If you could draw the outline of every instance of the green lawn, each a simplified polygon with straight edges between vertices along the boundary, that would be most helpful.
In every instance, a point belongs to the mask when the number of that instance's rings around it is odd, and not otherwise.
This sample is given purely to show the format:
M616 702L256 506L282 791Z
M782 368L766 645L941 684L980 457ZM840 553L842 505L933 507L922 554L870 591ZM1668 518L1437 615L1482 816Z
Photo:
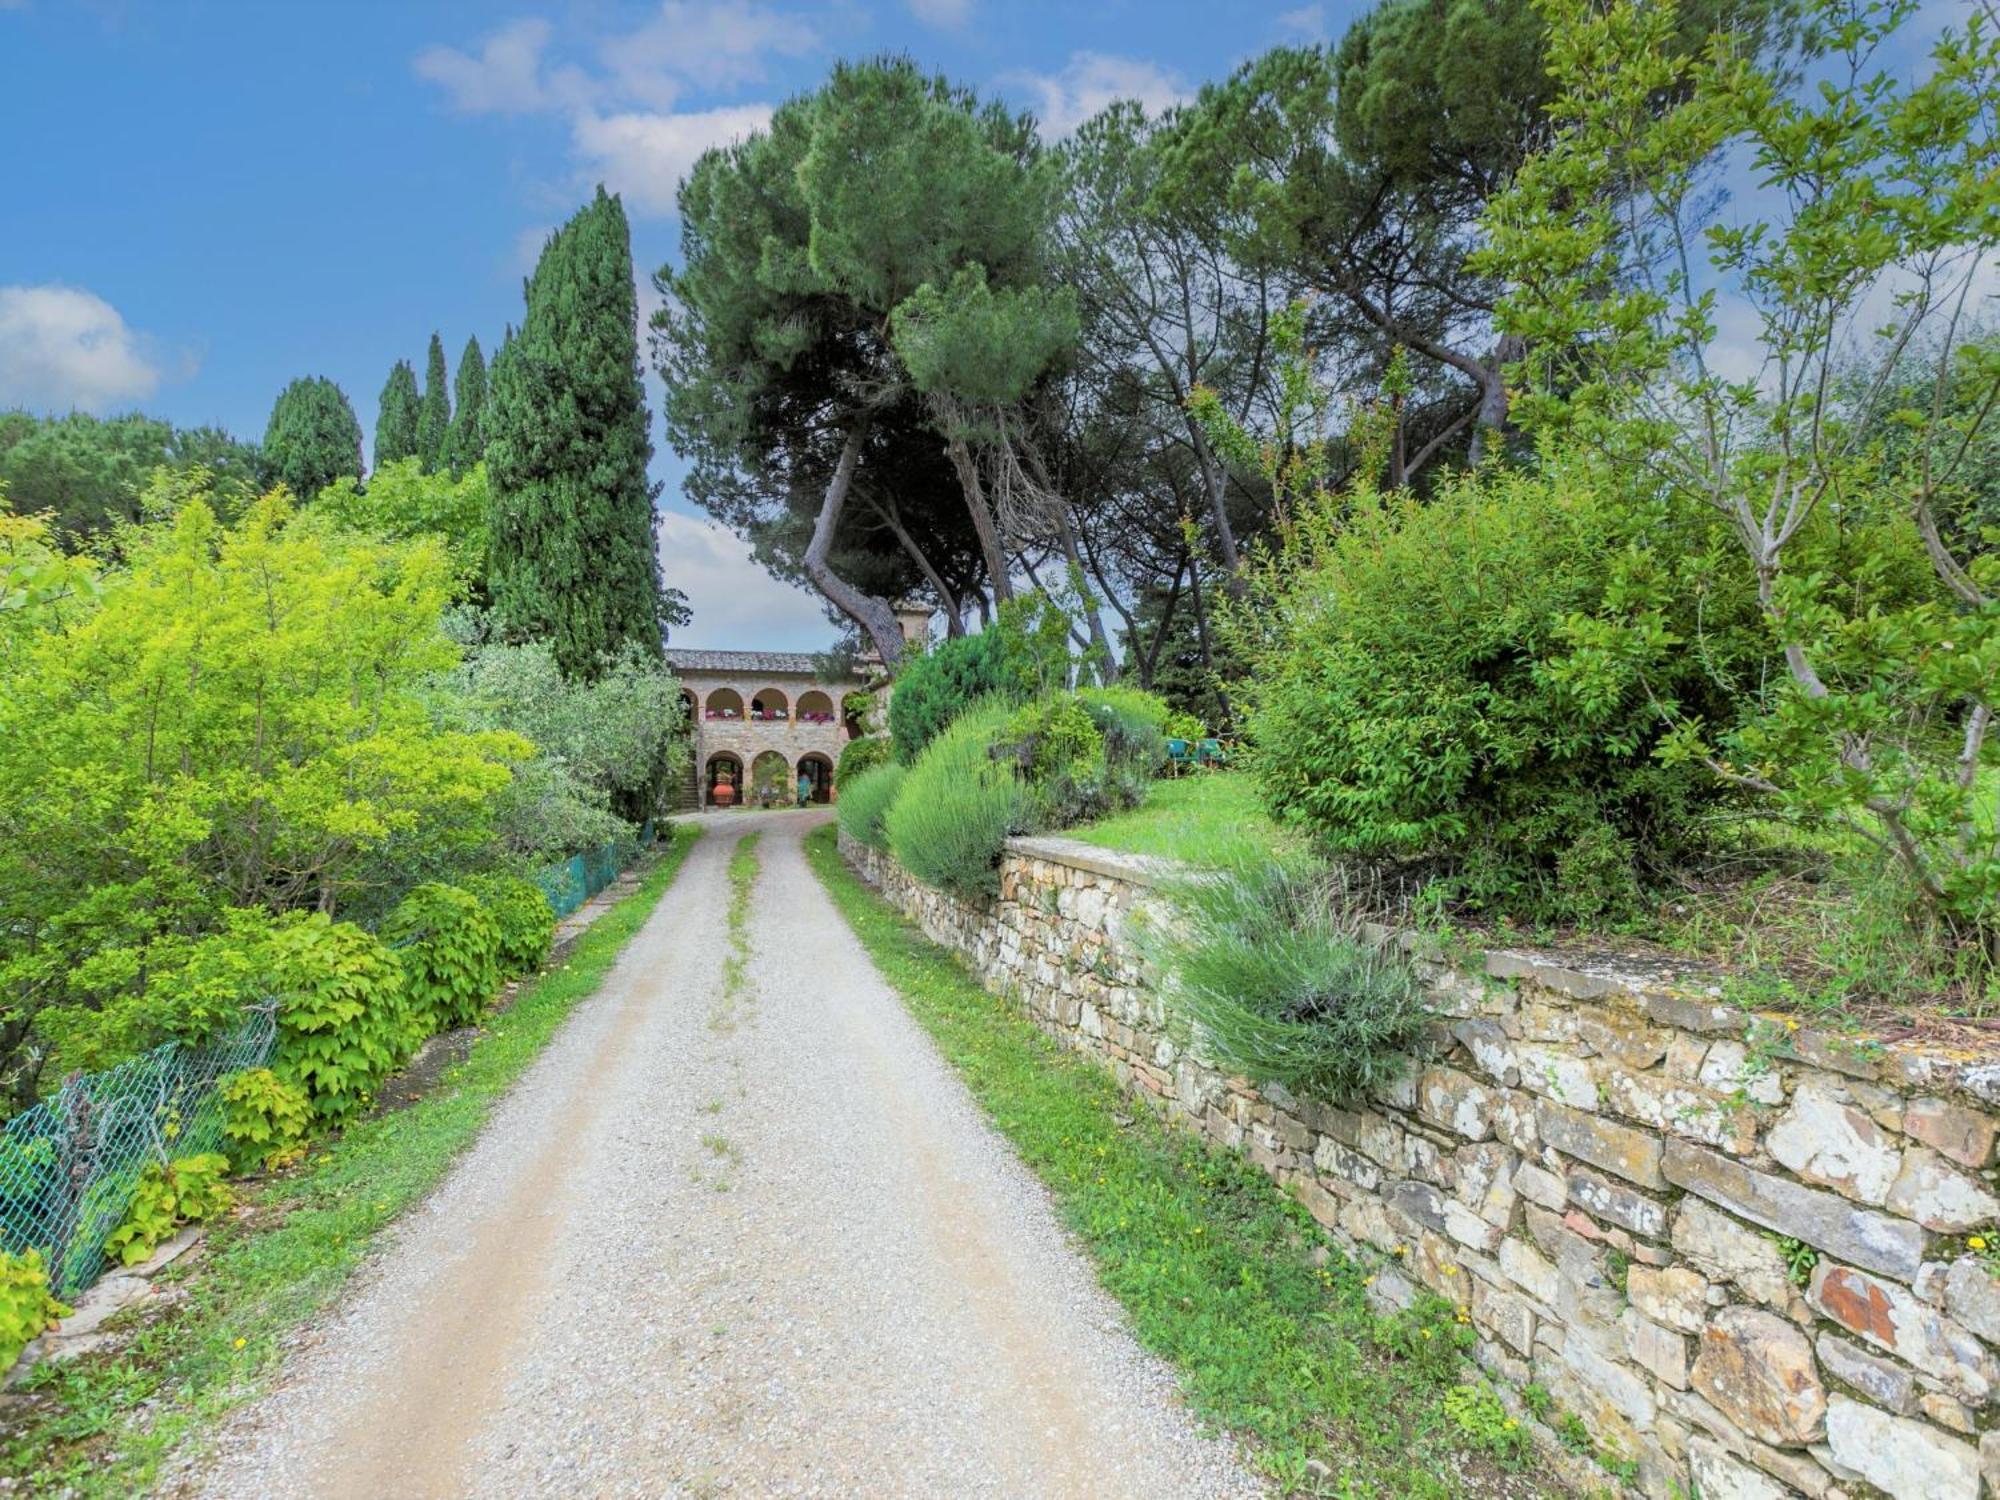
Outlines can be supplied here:
M187 1301L145 1329L113 1359L90 1357L38 1373L35 1406L13 1418L0 1451L0 1486L24 1493L110 1500L147 1491L167 1459L198 1449L216 1418L257 1393L278 1370L287 1335L331 1303L344 1289L378 1234L431 1190L483 1127L495 1103L536 1058L577 1003L592 994L666 891L700 831L682 826L634 891L597 920L560 962L526 984L510 1008L492 1019L464 1062L443 1075L437 1090L403 1111L355 1124L296 1171L248 1195L252 1214L215 1225L202 1258L186 1281Z
M1196 865L1218 867L1257 859L1294 842L1295 836L1279 828L1259 804L1252 780L1241 772L1207 771L1154 782L1140 808L1067 832L1067 836L1112 850L1176 858Z
M829 826L808 836L806 848L814 870L878 966L999 1128L1049 1188L1064 1219L1094 1260L1101 1283L1124 1304L1138 1338L1177 1369L1197 1414L1248 1439L1256 1461L1286 1494L1433 1500L1470 1496L1531 1496L1557 1490L1535 1464L1522 1431L1486 1388L1472 1384L1463 1357L1473 1333L1449 1302L1429 1297L1414 1312L1379 1318L1363 1292L1371 1271L1333 1250L1309 1215L1258 1169L1165 1126L1125 1097L1105 1071L1060 1048L893 911L846 867Z

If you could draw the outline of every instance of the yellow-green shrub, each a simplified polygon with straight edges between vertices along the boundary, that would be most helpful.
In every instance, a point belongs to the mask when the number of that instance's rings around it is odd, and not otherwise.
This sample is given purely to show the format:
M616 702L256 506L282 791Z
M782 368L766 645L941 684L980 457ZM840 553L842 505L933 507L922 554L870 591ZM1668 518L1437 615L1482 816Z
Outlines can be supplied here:
M994 759L990 748L1001 740L1013 716L1013 706L1003 700L986 703L964 713L929 743L908 771L884 823L891 850L903 868L922 881L959 896L980 900L997 890L997 865L1006 836L1024 826L1031 809L1028 787L1008 763Z
M457 886L435 882L418 886L395 908L384 928L385 935L399 946L406 978L406 994L421 1036L474 1022L497 992L501 981L499 927L475 895Z
M181 1224L203 1222L229 1208L235 1197L226 1180L229 1169L228 1159L219 1153L204 1153L175 1159L163 1166L156 1162L148 1166L138 1182L126 1220L106 1239L105 1252L129 1267L142 1261Z
M296 1157L311 1122L311 1104L302 1086L280 1077L268 1067L238 1072L220 1081L218 1092L224 1108L222 1134L231 1144L232 1159L239 1169L255 1161L270 1168Z
M484 875L465 880L463 888L475 895L494 923L498 932L500 961L504 972L511 976L529 973L540 967L549 954L557 921L545 892L531 881L514 876Z
M71 1310L51 1295L47 1271L39 1251L30 1249L18 1255L0 1251L0 1373L11 1367L27 1344L51 1324L70 1314Z
M414 1038L403 963L382 941L357 926L314 914L293 914L273 932L270 943L272 988L278 997L275 1073L302 1086L317 1117L338 1123L368 1104L381 1080L406 1057Z
M906 774L906 767L892 761L875 766L843 786L837 810L840 829L853 839L878 851L889 848L884 821L898 795Z

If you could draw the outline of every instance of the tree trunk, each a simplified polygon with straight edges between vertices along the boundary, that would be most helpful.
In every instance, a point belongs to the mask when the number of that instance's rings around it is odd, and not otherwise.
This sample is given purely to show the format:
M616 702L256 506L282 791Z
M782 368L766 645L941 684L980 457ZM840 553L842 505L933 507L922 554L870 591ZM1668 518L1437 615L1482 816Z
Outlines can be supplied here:
M868 501L922 573L936 594L946 617L948 636L963 636L964 628L958 600L900 521L899 512L893 500L885 504L872 498Z
M976 461L963 437L955 435L948 439L947 451L960 480L962 490L988 572L995 603L1004 603L1012 598L1007 561L999 539L997 527L979 476Z
M1225 586L1233 596L1240 596L1245 587L1240 551L1226 512L1226 474L1208 442L1206 433L1190 414L1187 426L1201 473L1211 521L1215 529L1218 547L1225 572Z
M1065 504L1062 509L1060 531L1063 548L1070 572L1072 586L1077 589L1085 611L1091 639L1100 656L1099 672L1102 683L1107 686L1115 682L1120 674L1119 663L1102 619L1102 614L1081 558L1073 522L1068 508Z
M892 669L899 664L904 648L900 627L889 601L865 593L837 575L827 561L866 435L867 421L858 419L848 434L835 471L827 486L803 560L804 572L822 594L867 633L886 666Z

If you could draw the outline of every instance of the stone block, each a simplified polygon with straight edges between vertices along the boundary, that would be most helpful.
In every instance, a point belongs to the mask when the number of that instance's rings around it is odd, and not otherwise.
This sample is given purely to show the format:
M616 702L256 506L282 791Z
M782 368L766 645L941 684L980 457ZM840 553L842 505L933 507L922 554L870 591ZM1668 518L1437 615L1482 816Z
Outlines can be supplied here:
M1651 1320L1684 1333L1698 1333L1705 1325L1708 1317L1707 1282L1697 1273L1684 1267L1652 1268L1636 1264L1628 1269L1626 1292L1634 1308Z
M1926 1147L1913 1147L1905 1154L1901 1170L1888 1192L1886 1207L1940 1233L1959 1234L1983 1227L2000 1215L2000 1200L1975 1177L1950 1164L1939 1152Z
M1525 1161L1514 1173L1513 1186L1519 1195L1550 1210L1559 1211L1568 1203L1568 1190L1564 1177Z
M1504 1226L1493 1224L1454 1198L1443 1200L1444 1231L1460 1244L1483 1253L1491 1253L1497 1248L1505 1234Z
M1904 1109L1903 1129L1909 1135L1962 1165L1976 1169L1984 1168L1992 1162L1996 1135L2000 1135L2000 1123L1985 1114L1933 1097L1921 1097L1911 1101Z
M1562 1360L1590 1390L1609 1404L1635 1428L1643 1431L1651 1425L1657 1412L1654 1398L1644 1379L1632 1369L1609 1358L1589 1340L1571 1337L1564 1341Z
M1826 1421L1827 1444L1835 1461L1898 1500L1978 1500L1981 1477L1980 1455L1971 1445L1928 1424L1896 1416L1837 1393L1829 1400Z
M1579 1037L1599 1054L1626 1068L1640 1070L1651 1068L1665 1057L1671 1036L1626 1012L1600 1007L1578 1010Z
M1724 1096L1740 1095L1757 1104L1776 1105L1784 1100L1783 1084L1776 1073L1768 1068L1752 1069L1749 1064L1749 1052L1743 1043L1732 1041L1718 1041L1709 1046L1694 1076L1702 1085Z
M1989 1353L1971 1334L1897 1283L1823 1259L1815 1269L1807 1296L1811 1307L1873 1344L1938 1379L1970 1400L1984 1401L2000 1381L2000 1372Z
M1849 1198L1875 1205L1883 1204L1901 1166L1901 1152L1863 1112L1833 1095L1822 1085L1806 1082L1795 1091L1789 1108L1769 1130L1764 1144L1775 1160L1807 1181L1833 1189Z
M1685 1388L1688 1382L1687 1342L1684 1335L1666 1328L1629 1307L1622 1318L1627 1349L1633 1361L1660 1381L1677 1389Z
M1924 1232L1912 1223L1856 1207L1837 1195L1749 1168L1718 1153L1673 1139L1666 1143L1662 1169L1667 1181L1782 1235L1792 1237L1850 1263L1906 1280L1914 1277L1923 1261Z
M1516 1051L1521 1088L1537 1095L1577 1109L1594 1111L1599 1105L1598 1083L1590 1063L1581 1057L1557 1047L1523 1044Z
M1519 1237L1510 1237L1502 1242L1498 1251L1498 1262L1503 1275L1545 1307L1554 1309L1559 1299L1559 1277L1555 1266L1527 1242Z
M1815 1343L1815 1350L1828 1375L1858 1391L1872 1402L1895 1412L1906 1415L1916 1411L1917 1389L1914 1375L1907 1369L1866 1352L1847 1340L1822 1331Z
M1474 1280L1471 1287L1471 1309L1474 1322L1492 1333L1517 1352L1526 1355L1532 1351L1536 1312L1527 1299L1481 1280Z
M1313 1163L1318 1171L1330 1177L1338 1178L1364 1191L1375 1191L1382 1181L1382 1171L1374 1162L1330 1136L1322 1136L1312 1154Z
M1537 1105L1537 1125L1541 1138L1554 1149L1643 1187L1661 1189L1667 1185L1662 1172L1662 1142L1655 1136L1591 1116L1546 1099Z
M1568 1184L1570 1200L1588 1212L1647 1238L1663 1239L1667 1233L1668 1213L1666 1206L1632 1189L1579 1168L1570 1174Z
M1417 1083L1417 1109L1422 1119L1470 1140L1482 1140L1492 1135L1492 1097L1488 1088L1456 1068L1434 1067L1424 1071Z
M1470 1054L1481 1070L1494 1081L1508 1088L1516 1086L1520 1077L1513 1045L1500 1025L1491 1019L1476 1018L1460 1021L1451 1028L1451 1034Z
M1674 1249L1714 1279L1733 1282L1753 1299L1780 1308L1790 1303L1793 1291L1782 1255L1771 1240L1697 1198L1683 1198L1675 1217L1671 1238Z
M1753 1111L1702 1089L1676 1083L1666 1077L1610 1070L1604 1080L1606 1107L1664 1132L1716 1146L1735 1155L1746 1155L1755 1147L1756 1123Z
M1731 1456L1721 1445L1709 1438L1693 1437L1688 1444L1689 1467L1694 1486L1693 1493L1705 1500L1789 1500L1792 1493L1788 1488Z
M1389 1180L1383 1187L1382 1199L1393 1220L1401 1218L1412 1232L1419 1226L1441 1232L1445 1228L1443 1195L1428 1183L1406 1179Z
M1824 1430L1826 1399L1806 1336L1790 1323L1770 1312L1739 1305L1717 1311L1701 1334L1697 1357L1689 1384L1738 1429L1772 1446L1798 1448L1820 1439Z
M2000 1344L2000 1282L1981 1259L1968 1255L1959 1258L1952 1263L1943 1280L1944 1304L1952 1316L1982 1338Z

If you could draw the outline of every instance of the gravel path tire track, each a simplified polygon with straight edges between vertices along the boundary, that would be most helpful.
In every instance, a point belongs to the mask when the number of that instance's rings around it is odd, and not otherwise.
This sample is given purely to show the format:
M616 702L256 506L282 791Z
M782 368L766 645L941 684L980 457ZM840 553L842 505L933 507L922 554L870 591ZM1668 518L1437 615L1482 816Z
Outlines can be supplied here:
M740 830L713 825L595 997L581 1005L437 1192L402 1224L338 1311L303 1337L276 1389L229 1420L194 1492L211 1497L712 1497L1248 1497L1263 1493L1226 1440L1199 1432L1166 1368L1142 1350L1058 1223L1047 1193L1001 1139L879 975L806 866L798 841L823 811L746 821L763 832L744 983L724 994L729 863Z

